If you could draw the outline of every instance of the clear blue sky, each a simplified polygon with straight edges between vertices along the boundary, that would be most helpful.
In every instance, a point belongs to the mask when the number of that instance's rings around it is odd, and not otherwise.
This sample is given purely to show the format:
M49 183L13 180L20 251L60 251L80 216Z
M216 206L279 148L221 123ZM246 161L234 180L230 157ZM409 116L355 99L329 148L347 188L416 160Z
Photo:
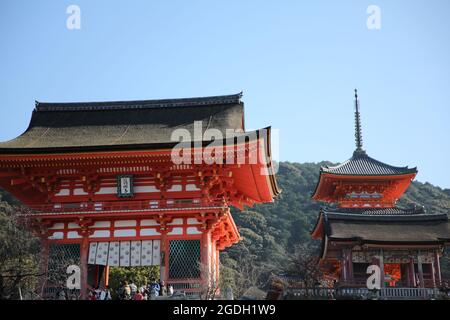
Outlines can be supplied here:
M12 1L1 0L0 5L0 140L10 140L26 130L35 101L91 101L168 98L228 94L244 91L247 129L255 129L270 125L280 131L280 159L298 162L343 161L350 157L354 148L353 125L353 88L358 87L361 101L364 147L372 157L393 165L419 166L418 180L450 188L450 0L402 1L361 0L347 1L256 1L243 0L173 1ZM81 30L67 30L66 25L66 8L72 4L80 5L81 13ZM370 30L366 27L367 7L373 3L381 8L381 30Z

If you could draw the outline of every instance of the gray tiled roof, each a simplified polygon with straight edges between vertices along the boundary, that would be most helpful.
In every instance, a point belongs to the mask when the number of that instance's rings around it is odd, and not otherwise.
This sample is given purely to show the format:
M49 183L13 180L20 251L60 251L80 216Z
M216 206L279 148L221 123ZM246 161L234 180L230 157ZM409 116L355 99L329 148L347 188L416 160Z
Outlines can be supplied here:
M341 175L398 175L412 173L417 173L417 168L397 167L386 164L374 159L367 155L365 151L360 151L356 150L350 159L336 166L327 166L321 168L321 172L325 173L329 173Z
M359 240L363 242L369 242L384 243L388 242L427 243L435 243L448 242L450 239L450 227L447 215L443 214L378 215L371 215L340 213L329 213L323 212L320 214L324 215L325 231L330 240Z
M105 102L47 103L37 103L28 128L23 134L12 140L0 143L0 153L40 152L100 148L128 148L137 146L166 145L176 143L171 136L175 129L184 129L189 132L193 140L199 140L194 138L194 121L201 122L203 132L207 128L219 130L225 137L226 129L243 130L244 108L240 93L233 95L193 98L153 100Z
M425 214L425 209L422 207L409 208L405 209L396 207L392 208L352 208L326 207L321 209L324 213L331 214L354 215L385 216L394 216L398 215L402 216L407 215L416 215Z

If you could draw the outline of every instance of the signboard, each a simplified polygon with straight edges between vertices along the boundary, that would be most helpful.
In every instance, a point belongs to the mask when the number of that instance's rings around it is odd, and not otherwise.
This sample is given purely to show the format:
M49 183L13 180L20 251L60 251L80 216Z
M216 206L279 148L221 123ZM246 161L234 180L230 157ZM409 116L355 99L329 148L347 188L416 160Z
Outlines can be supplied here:
M133 191L133 176L131 175L120 175L118 176L117 177L117 193L118 197L132 197L134 196Z

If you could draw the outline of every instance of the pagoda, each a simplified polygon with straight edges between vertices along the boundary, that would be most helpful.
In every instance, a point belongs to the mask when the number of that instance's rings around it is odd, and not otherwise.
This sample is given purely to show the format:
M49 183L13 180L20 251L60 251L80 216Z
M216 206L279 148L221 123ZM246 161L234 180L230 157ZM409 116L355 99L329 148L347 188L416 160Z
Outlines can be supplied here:
M396 205L397 200L401 197L417 174L417 168L397 167L386 164L371 158L363 148L359 101L355 89L355 127L356 149L350 159L335 166L321 167L319 180L313 195L314 200L325 202L331 204L321 209L315 226L312 232L312 238L322 240L321 263L327 271L326 276L332 279L338 286L352 288L365 287L368 276L366 272L369 265L375 264L380 267L382 288L434 288L441 285L440 258L450 240L450 231L447 214L443 213L426 213L423 207L401 208Z
M205 285L217 284L219 280L219 252L241 240L230 212L230 206L241 208L259 203L271 202L279 192L275 178L270 149L270 128L246 132L244 124L244 105L240 93L233 95L193 98L135 101L55 103L36 102L29 126L24 133L14 139L0 144L0 186L13 195L29 208L22 213L24 220L41 237L43 258L42 271L48 275L42 286L46 295L51 296L55 286L52 273L59 272L70 265L80 266L81 279L80 298L87 298L88 288L108 284L108 269L113 266L159 266L161 280L186 294L198 293ZM174 161L174 155L182 155L182 161ZM173 137L176 132L188 138Z

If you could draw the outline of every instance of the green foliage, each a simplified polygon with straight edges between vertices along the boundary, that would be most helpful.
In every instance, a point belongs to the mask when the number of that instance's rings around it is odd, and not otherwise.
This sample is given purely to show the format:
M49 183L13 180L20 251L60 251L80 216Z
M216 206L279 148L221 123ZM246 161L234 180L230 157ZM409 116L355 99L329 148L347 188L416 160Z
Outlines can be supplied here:
M0 201L0 295L0 299L20 299L22 297L26 298L30 292L34 291L38 281L39 273L39 262L40 244L39 239L32 234L23 224L19 222L16 209L5 201ZM8 200L8 197L3 198ZM0 199L2 198L0 193Z
M132 281L139 287L149 284L153 280L159 281L159 266L147 266L145 267L110 267L109 278L109 284L110 288L117 289L123 285L124 281L128 281L129 284ZM113 295L117 294L113 291Z

